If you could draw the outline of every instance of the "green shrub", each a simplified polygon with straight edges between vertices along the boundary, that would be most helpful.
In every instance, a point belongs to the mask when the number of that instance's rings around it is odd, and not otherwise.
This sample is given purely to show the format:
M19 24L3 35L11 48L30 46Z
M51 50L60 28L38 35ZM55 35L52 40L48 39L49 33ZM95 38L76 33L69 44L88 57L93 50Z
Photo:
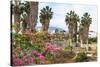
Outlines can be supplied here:
M27 49L27 47L31 47L32 46L30 40L30 38L24 35L16 33L13 33L12 36L12 40L13 40L12 44L13 46L11 47L15 48L19 46L23 49L21 50Z
M75 59L76 62L82 62L86 61L87 57L85 53L83 51L82 53L78 53L76 58Z

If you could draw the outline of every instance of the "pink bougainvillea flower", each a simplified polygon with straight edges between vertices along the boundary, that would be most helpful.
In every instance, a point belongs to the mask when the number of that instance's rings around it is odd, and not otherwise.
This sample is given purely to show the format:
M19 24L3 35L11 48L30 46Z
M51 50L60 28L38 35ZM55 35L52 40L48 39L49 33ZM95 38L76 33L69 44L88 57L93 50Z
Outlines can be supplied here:
M13 60L13 66L18 66L23 64L23 61L21 59L17 58Z
M39 56L43 55L40 53L35 54L38 56Z
M55 48L54 50L55 52L60 50L60 48Z
M30 62L33 62L31 63L35 62L35 59L33 57L30 57Z
M47 51L48 50L50 52L55 52L60 50L60 48L55 45L57 44L47 43L49 42L45 43L45 45L44 45Z
M46 58L42 55L40 55L39 58L40 60L44 60Z
M32 54L35 54L37 56L43 55L42 54L35 50L34 51L33 49Z
M32 53L36 54L39 53L35 50L33 50Z

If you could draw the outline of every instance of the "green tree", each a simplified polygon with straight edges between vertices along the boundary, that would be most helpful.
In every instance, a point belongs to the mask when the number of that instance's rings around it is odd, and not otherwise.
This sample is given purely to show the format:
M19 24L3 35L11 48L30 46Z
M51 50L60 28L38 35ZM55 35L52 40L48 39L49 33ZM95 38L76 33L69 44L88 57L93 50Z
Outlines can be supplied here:
M83 18L82 16L81 18L80 31L80 38L82 41L82 43L86 43L86 41L88 41L89 28L92 21L92 18L89 16L91 15L87 13L87 12L83 14Z
M26 2L22 4L22 9L21 7L22 12L22 16L23 26L24 30L27 28L29 28L33 31L35 31L35 27L37 23L38 13L38 2Z
M77 29L78 25L77 27L79 20L80 22L79 16L73 11L69 11L71 12L67 13L65 19L66 25L68 25L69 32L71 41L72 43L72 39L75 43L77 40Z
M39 15L40 19L40 23L42 24L43 31L48 31L50 20L52 19L53 15L52 8L51 8L48 6L44 7L46 8L41 9L40 16Z
M17 33L20 29L19 25L20 27L20 13L21 13L20 9L19 5L20 7L20 0L15 0L11 2L12 6L12 12L14 16L14 23L16 26L15 30Z
M29 6L29 2L23 2L25 3L21 3L20 7L21 13L20 19L21 17L23 31L26 31L24 30L28 27L29 19L29 13L30 11Z
M12 10L13 10L14 17L14 21L17 28L16 27L16 32L19 32L20 28L20 23L22 20L22 25L24 31L26 28L29 28L34 31L35 31L35 27L37 22L38 14L38 2L30 2L32 1L28 2L26 1L22 3L21 2L20 0L14 0L14 2L12 6L13 6Z

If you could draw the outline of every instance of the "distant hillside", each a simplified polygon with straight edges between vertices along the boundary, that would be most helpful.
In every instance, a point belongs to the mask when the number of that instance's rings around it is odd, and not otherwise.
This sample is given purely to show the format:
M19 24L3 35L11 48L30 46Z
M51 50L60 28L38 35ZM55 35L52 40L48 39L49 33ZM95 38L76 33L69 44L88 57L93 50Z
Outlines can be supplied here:
M54 30L58 29L58 32L67 32L61 28L55 27L49 27L48 31L51 32L56 31ZM38 31L42 29L42 27L36 27L37 32Z

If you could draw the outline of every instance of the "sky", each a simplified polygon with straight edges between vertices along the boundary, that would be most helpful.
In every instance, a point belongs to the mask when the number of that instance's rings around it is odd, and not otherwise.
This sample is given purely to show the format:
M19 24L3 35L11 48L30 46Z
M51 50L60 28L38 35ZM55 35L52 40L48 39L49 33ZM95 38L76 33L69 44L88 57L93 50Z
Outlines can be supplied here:
M38 9L39 7L38 16L38 22L37 26L41 26L39 19L40 11L40 10L46 6L48 6L53 9L51 10L54 12L53 17L50 21L50 26L57 27L61 28L67 31L68 31L68 26L66 26L65 19L66 13L71 12L69 11L73 10L79 15L80 19L86 11L87 12L89 13L91 18L92 18L92 24L90 26L90 32L92 30L96 32L97 32L97 25L98 27L97 23L98 25L97 18L98 18L97 15L97 6L93 5L88 5L84 4L86 5L82 4L75 4L61 3L54 3L48 2L50 3L46 2L39 2L39 6ZM91 33L91 35L95 36L95 33Z

